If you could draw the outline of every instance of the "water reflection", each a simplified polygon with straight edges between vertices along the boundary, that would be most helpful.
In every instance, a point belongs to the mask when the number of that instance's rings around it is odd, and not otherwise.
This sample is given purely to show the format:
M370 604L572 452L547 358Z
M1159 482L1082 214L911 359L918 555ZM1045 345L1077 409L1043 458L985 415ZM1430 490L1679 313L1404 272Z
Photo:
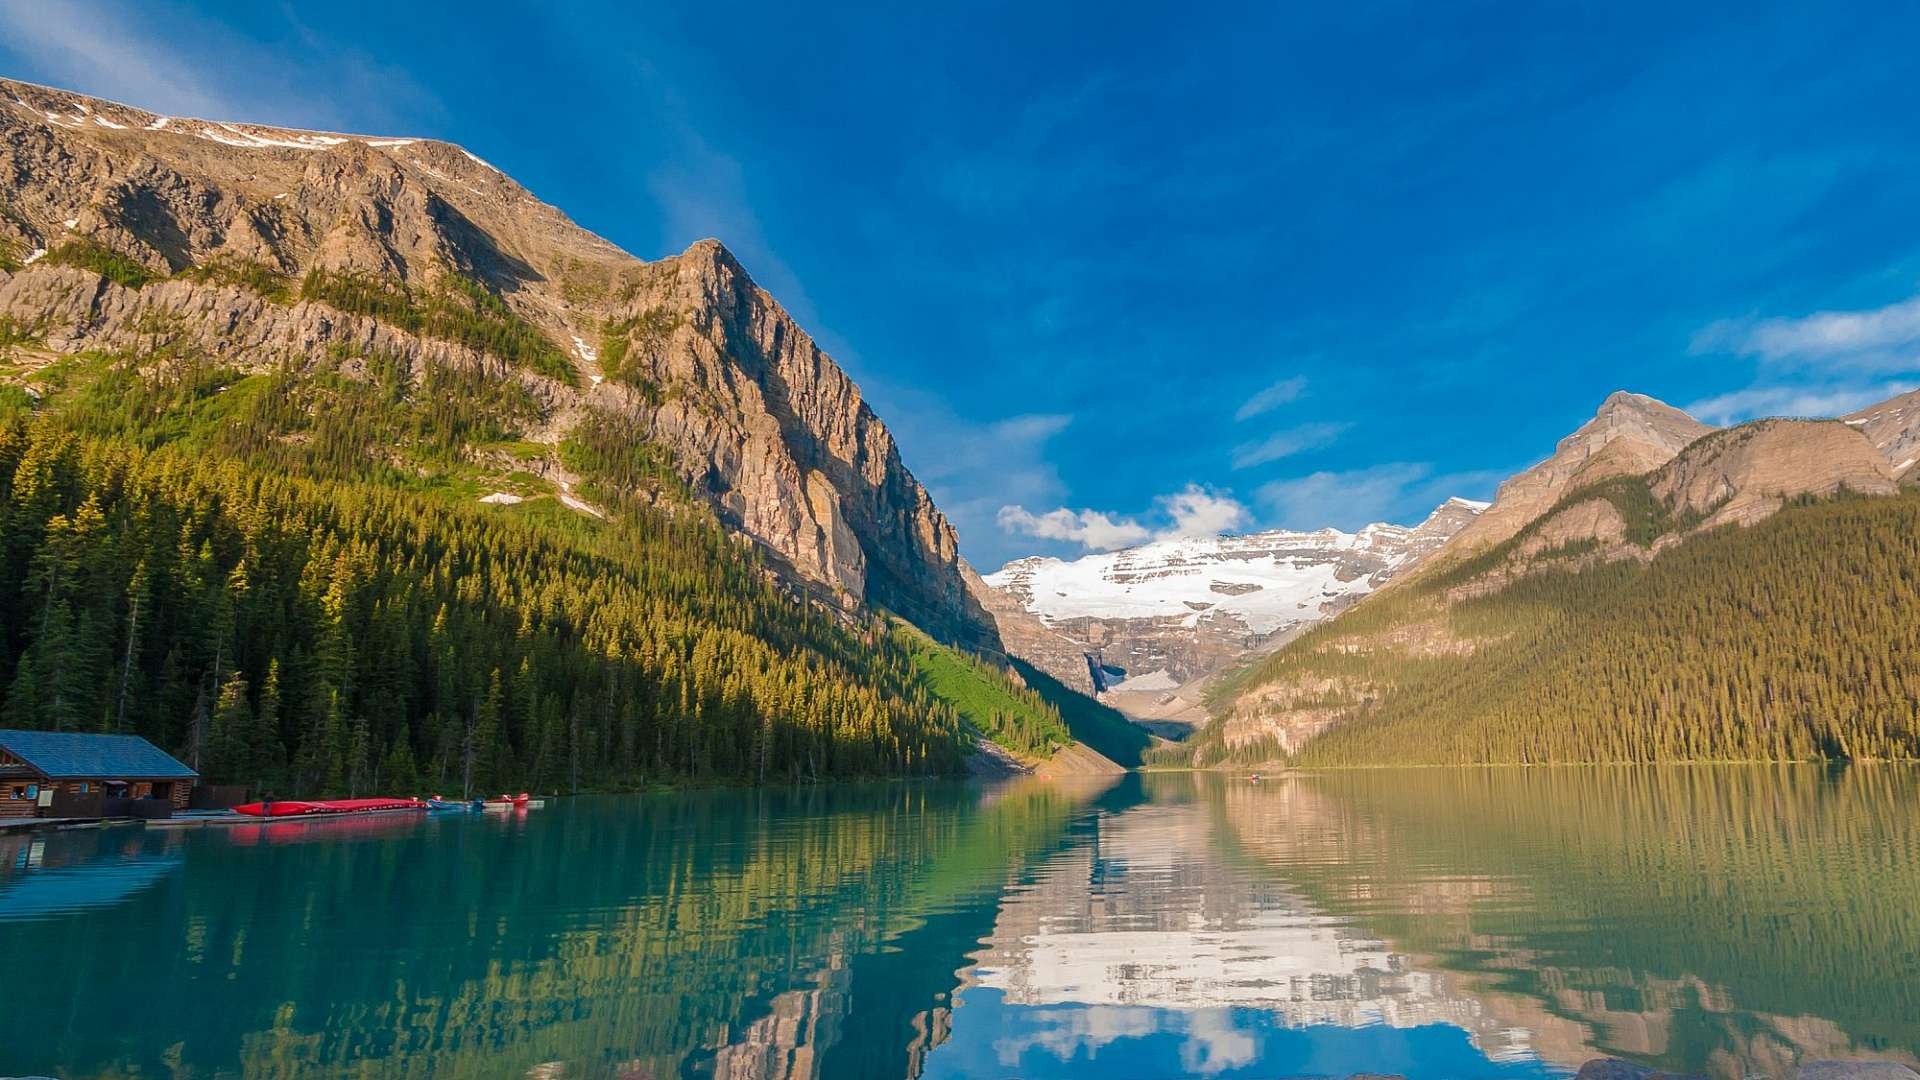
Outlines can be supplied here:
M1242 858L1223 839L1214 807L1180 797L1195 781L1154 778L1159 799L1093 819L1082 842L1048 860L1005 897L961 1001L992 1016L957 1025L953 1045L933 1055L934 1075L979 1075L992 1070L1031 1076L1088 1072L1101 1063L1126 1075L1336 1075L1387 1068L1413 1076L1555 1074L1533 1049L1533 1032L1489 1011L1446 973L1421 969L1387 943L1315 910L1301 894Z
M129 900L181 867L181 856L141 829L95 829L69 837L34 834L0 836L0 922L43 919L74 911L111 906Z
M1426 770L1308 775L1269 785L1203 785L1201 796L1221 824L1221 836L1328 915L1370 928L1420 963L1463 974L1490 1011L1536 1031L1550 1057L1602 1051L1679 1071L1704 1070L1720 1076L1783 1075L1804 1058L1882 1057L1912 1063L1920 1043L1920 777L1908 768L1707 767L1529 770Z
M1679 1070L1781 1074L1803 1055L1911 1057L1920 1046L1920 794L1912 770L1710 769L1371 773L1297 777L1256 786L1226 777L1147 775L1106 787L909 785L562 800L520 819L473 815L232 830L127 830L0 840L0 956L37 980L0 1010L0 1071L70 1076L647 1077L1271 1076L1395 1072L1418 1078L1554 1076L1603 1051Z

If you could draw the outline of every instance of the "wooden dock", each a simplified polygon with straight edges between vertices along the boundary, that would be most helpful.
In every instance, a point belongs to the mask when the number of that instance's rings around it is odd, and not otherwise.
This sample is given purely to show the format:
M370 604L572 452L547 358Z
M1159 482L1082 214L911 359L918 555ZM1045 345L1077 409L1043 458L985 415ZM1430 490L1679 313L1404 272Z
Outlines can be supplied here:
M98 828L141 823L139 818L116 818L72 817L68 818L30 818L0 819L0 835L85 828Z

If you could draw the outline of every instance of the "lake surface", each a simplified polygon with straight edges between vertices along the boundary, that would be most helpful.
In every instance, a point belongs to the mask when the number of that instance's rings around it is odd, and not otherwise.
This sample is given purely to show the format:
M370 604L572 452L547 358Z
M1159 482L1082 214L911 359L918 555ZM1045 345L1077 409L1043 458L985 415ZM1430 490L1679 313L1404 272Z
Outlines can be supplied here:
M721 1077L1270 1076L1397 1072L1416 1078L1561 1076L1600 1053L1728 1077L1785 1071L1800 1057L1920 1056L1920 776L1914 770L1709 767L1688 769L1434 770L1313 775L1270 780L1151 773L1104 786L906 784L556 800L524 816L409 817L186 830L118 829L0 838L0 1075L32 1071L68 1077Z

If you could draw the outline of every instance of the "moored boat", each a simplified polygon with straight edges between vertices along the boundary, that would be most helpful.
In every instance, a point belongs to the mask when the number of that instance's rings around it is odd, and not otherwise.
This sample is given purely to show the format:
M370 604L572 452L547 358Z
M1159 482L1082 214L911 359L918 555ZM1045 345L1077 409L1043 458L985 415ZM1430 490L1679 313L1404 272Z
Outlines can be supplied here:
M530 800L530 793L524 792L516 795L503 795L485 800L482 808L487 811L507 811L527 808Z
M430 797L426 800L428 808L433 811L454 812L473 812L480 809L480 800L446 800L436 795Z
M272 818L413 811L428 810L428 802L413 798L365 798L357 799L309 801L295 800L279 800L243 804L233 807L234 812L255 817Z

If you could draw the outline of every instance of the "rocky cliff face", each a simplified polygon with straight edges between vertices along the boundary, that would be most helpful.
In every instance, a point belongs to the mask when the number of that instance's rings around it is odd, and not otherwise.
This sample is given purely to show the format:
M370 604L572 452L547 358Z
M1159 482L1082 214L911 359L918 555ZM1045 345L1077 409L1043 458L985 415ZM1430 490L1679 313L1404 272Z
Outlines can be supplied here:
M989 585L969 566L967 570L969 588L994 620L1001 641L1007 653L1031 664L1077 692L1091 696L1097 693L1087 649L1082 642L1055 630L1028 609L1020 597Z
M427 140L320 133L179 118L0 79L0 318L54 356L89 350L193 349L244 370L318 363L323 356L379 356L401 363L416 384L436 365L485 371L518 382L540 406L523 437L551 448L588 423L664 450L672 472L729 527L761 546L787 577L847 606L885 605L946 640L996 650L994 624L965 586L953 528L901 461L894 439L852 382L717 241L702 241L678 256L644 263L578 226L501 173L458 147ZM490 319L494 334L444 334L414 309L449 297ZM554 451L529 465L566 493L573 478ZM316 275L330 275L332 290L310 289Z
M983 580L995 596L990 601L1010 651L1079 688L1164 695L1341 610L1437 550L1478 515L1484 505L1453 498L1414 528L1377 523L1350 534L1331 529L1308 533L1279 530L1236 536L1173 539L1070 561L1037 557L1014 561Z
M1620 391L1608 396L1592 419L1560 441L1551 457L1503 482L1491 507L1453 537L1441 557L1429 566L1506 541L1576 488L1615 476L1639 475L1666 463L1689 443L1713 430L1683 412L1647 396Z
M1822 497L1846 490L1865 495L1891 495L1897 490L1886 460L1859 430L1838 421L1773 419L1747 423L1699 440L1649 478L1649 490L1669 511L1685 520L1699 519L1698 530L1731 523L1750 524L1772 514L1788 499L1803 496Z
M1842 418L1845 423L1858 429L1886 458L1891 474L1897 479L1904 479L1913 474L1916 463L1920 461L1920 391L1913 391L1850 414Z

